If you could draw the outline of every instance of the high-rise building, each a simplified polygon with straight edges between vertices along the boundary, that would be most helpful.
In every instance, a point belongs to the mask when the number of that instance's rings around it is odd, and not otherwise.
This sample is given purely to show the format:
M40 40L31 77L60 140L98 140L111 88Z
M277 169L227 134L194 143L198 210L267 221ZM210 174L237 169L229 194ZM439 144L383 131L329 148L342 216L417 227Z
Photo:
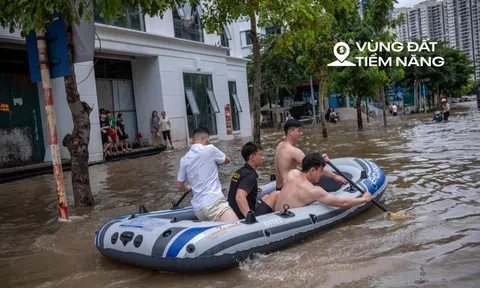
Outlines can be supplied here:
M416 5L412 8L399 8L394 10L394 17L398 17L400 14L404 14L404 22L396 28L397 35L399 40L403 41L415 39L430 39L440 41L445 41L445 19L443 2L438 2L435 0L429 0Z
M446 0L445 4L447 12L448 28L448 40L449 46L460 50L466 54L473 63L475 70L474 81L480 80L480 0Z
M410 41L414 39L427 39L447 42L450 47L456 48L465 53L473 63L475 69L474 80L480 80L480 0L448 0L442 1L430 0L418 4L411 8L399 8L395 9L393 14L395 18L402 14L404 15L404 22L396 27L397 40L402 41Z
M398 8L400 9L395 9L393 12L393 18L398 19L403 13L403 22L401 23L395 28L395 32L397 36L397 40L404 42L409 40L410 38L409 31L408 12L409 8Z

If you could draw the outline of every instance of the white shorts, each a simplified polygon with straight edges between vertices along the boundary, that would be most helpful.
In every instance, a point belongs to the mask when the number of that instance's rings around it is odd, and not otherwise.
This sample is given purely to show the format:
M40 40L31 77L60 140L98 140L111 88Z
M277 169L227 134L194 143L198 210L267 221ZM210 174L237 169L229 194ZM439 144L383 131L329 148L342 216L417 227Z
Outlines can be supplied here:
M232 209L229 205L227 201L222 197L216 201L212 204L206 206L200 210L196 211L195 210L195 214L200 221L216 221L221 217L223 213L230 209Z

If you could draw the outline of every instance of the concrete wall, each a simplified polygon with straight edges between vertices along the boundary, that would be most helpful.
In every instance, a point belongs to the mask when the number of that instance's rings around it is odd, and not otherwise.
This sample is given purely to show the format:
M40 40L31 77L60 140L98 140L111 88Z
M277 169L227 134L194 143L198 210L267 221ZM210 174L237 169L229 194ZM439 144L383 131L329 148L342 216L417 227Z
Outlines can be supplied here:
M173 15L171 10L165 12L163 18L157 17L152 17L145 15L145 28L146 32L153 34L161 35L169 37L174 37Z
M89 150L89 162L97 162L103 160L103 151L101 141L98 110L98 104L96 90L94 70L92 70L93 62L76 63L75 69L78 86L78 90L81 100L87 103L94 109L90 115L91 127ZM62 141L66 134L73 132L73 122L71 113L67 103L64 79L64 77L52 79L52 90L54 102L57 133L61 158L66 159L70 159L70 154L67 148L62 145ZM51 161L52 159L48 131L48 126L44 107L44 96L41 82L38 82L38 89L41 111L43 133L45 145L45 154L44 161Z
M149 57L147 58L138 58L132 62L132 72L136 112L137 118L138 130L144 138L148 138L152 144L152 139L150 131L150 121L152 113L155 109L160 117L160 113L163 109L162 94L160 76L160 69L158 57Z
M175 141L181 141L186 145L188 140L185 96L184 91L183 74L188 73L210 75L212 76L213 90L221 113L216 113L217 135L212 138L225 139L229 139L232 137L226 134L226 127L224 106L229 102L229 96L227 70L225 59L217 59L196 54L189 57L179 57L159 56L161 74L160 76L164 109L167 113L172 121L172 136Z
M97 32L102 40L102 50L108 53L119 53L138 56L132 62L132 72L139 130L144 137L151 139L149 128L149 123L153 109L159 111L165 110L172 121L172 137L177 146L186 146L188 141L186 110L183 77L184 73L206 74L212 76L213 88L220 111L216 116L218 135L212 138L225 139L232 139L231 135L226 135L225 113L224 108L225 104L230 104L229 97L228 80L237 81L238 95L242 102L243 112L240 116L241 120L241 134L247 136L251 135L247 86L246 77L246 60L226 56L226 49L192 41L147 34L119 28L113 28L97 25Z
M237 94L243 111L240 115L240 131L234 131L233 134L235 135L239 134L243 136L252 136L252 127L250 113L250 107L248 91L248 85L246 71L246 67L240 62L233 58L227 58L228 70L227 74L228 81L236 81ZM232 103L229 104L232 106Z
M32 161L33 153L33 146L30 128L14 128L12 129L0 129L0 147L2 147L0 150L0 168L4 168L17 166L28 163Z

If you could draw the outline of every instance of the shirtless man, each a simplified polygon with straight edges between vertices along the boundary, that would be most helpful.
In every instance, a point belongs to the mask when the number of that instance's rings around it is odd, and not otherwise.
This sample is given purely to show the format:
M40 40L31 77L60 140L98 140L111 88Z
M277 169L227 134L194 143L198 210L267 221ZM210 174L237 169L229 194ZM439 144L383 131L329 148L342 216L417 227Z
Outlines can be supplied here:
M359 198L345 198L336 196L327 192L322 188L312 184L319 181L326 163L319 152L306 154L302 162L302 171L295 169L291 170L287 175L283 188L280 192L275 205L275 211L279 211L284 209L283 207L286 203L291 208L303 207L311 204L317 201L329 206L347 208L371 201L374 197L367 191Z
M296 147L296 144L303 134L302 129L303 125L300 121L293 119L286 122L284 126L284 130L286 135L285 140L278 144L275 153L274 162L276 177L276 190L281 190L284 184L283 184L287 174L301 164L305 154L300 149ZM322 175L333 178L338 182L345 185L348 181L344 178L328 170L323 170ZM329 160L327 155L323 154L324 159L328 162Z

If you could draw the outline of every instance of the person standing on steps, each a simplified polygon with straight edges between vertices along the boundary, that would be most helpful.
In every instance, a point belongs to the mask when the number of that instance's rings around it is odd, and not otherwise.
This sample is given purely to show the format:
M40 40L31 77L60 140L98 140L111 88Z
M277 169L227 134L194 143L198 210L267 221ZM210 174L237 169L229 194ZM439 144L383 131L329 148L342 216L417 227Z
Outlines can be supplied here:
M117 143L116 124L115 120L112 114L109 110L107 110L105 111L110 127L109 132L109 136L111 137L113 144L112 142L112 146L115 150L115 153L119 153Z
M158 148L159 146L160 132L160 119L158 116L157 111L153 111L150 123L150 130L151 130L153 146Z
M166 116L166 112L164 111L162 111L160 121L163 138L165 142L166 148L168 150L167 137L169 142L171 150L175 150L174 149L171 138L171 122L169 118L169 117Z
M132 151L132 146L129 140L129 136L128 135L125 131L125 125L123 119L123 114L119 113L117 116L116 126L118 135L120 140L120 145L122 152ZM125 145L125 149L124 147L123 145ZM130 148L129 146L130 143Z

